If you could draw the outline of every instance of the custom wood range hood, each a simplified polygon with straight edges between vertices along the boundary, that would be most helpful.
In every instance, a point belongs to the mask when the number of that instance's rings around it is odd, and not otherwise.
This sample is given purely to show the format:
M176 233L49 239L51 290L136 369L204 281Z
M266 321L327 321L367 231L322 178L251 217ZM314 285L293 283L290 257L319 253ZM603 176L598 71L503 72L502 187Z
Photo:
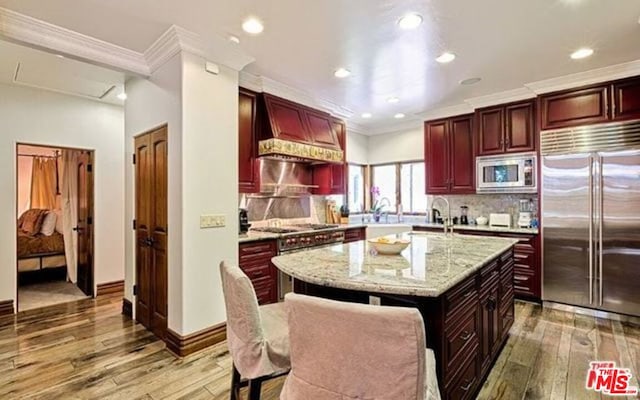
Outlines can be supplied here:
M258 136L258 156L316 163L339 164L344 163L344 152L334 126L334 118L329 114L264 92L260 97L262 111L266 114Z

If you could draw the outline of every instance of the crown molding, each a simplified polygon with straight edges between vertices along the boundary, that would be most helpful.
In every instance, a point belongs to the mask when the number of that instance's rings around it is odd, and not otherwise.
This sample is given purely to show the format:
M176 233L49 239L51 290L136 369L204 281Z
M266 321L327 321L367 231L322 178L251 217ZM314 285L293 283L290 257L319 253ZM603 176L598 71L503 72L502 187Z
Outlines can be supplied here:
M424 122L416 115L411 116L407 115L406 119L400 122L393 123L383 126L381 126L376 129L372 129L368 131L368 136L375 136L389 134L395 134L404 132L412 130L421 130L422 132Z
M466 114L474 112L474 108L469 104L463 103L464 104L459 104L426 111L418 114L417 115L425 120L433 120Z
M12 41L99 64L123 71L129 71L139 75L148 76L150 71L145 59L141 53L94 38L8 9L0 7L0 37Z
M239 77L239 86L258 92L264 92L278 96L307 106L325 111L339 118L348 119L354 115L354 111L327 100L315 97L308 92L293 87L269 78L262 76L258 76L242 70Z
M633 61L614 65L587 71L534 82L523 85L537 94L541 94L568 89L593 84L640 75L640 60Z
M463 100L474 109L495 105L502 104L535 98L536 97L536 93L526 87L504 91L482 96L467 99Z
M361 135L367 136L370 130L366 127L358 123L354 122L348 122L347 125L347 132L353 133Z

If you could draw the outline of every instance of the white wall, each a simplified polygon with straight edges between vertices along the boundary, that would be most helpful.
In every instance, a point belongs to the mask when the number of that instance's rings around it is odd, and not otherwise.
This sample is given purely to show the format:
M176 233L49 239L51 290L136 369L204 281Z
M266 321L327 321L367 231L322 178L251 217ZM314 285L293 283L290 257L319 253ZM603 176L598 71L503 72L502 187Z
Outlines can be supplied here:
M125 297L133 302L133 286L135 282L135 241L132 223L134 216L134 167L131 160L134 152L134 137L164 124L168 124L168 227L169 231L168 256L168 273L169 327L177 332L181 330L180 318L182 307L182 229L181 225L182 217L182 100L182 68L180 55L176 55L156 71L150 79L136 78L129 79L125 85L127 96L125 107L126 157L126 224L124 233L126 245L125 276Z
M218 265L223 259L237 264L238 250L238 220L237 216L238 196L237 164L238 144L238 73L222 65L217 76L204 71L205 59L183 52L183 170L182 174L183 190L183 292L182 329L179 333L191 333L225 321L226 315ZM199 217L204 214L223 214L226 218L226 227L200 230Z
M95 150L94 182L95 186L95 252L95 284L121 280L124 276L124 242L122 234L124 227L124 116L122 107L36 89L0 84L0 205L0 300L16 299L16 143L23 143L82 148Z
M368 153L369 139L367 136L363 135L353 132L347 131L347 142L346 161L351 163L364 164L368 164Z
M368 143L368 160L369 164L375 164L405 161L420 160L424 160L424 134L422 128L417 128L393 133L370 136Z

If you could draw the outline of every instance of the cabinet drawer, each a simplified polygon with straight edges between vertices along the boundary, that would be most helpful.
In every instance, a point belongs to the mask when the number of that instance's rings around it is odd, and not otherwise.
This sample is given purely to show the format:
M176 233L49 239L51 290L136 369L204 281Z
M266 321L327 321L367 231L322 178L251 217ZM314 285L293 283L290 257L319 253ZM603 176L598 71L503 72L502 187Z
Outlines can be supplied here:
M270 277L257 279L252 281L259 305L272 303L277 302L277 282Z
M356 229L347 229L344 234L344 243L348 243L357 241L365 239L364 228L358 228Z
M475 310L464 317L462 321L453 328L445 333L445 341L444 356L447 367L444 381L448 382L454 377L461 367L469 349L477 346L480 329L480 319L478 306Z
M277 255L277 250L276 241L275 240L271 241L264 241L253 243L241 244L239 247L239 257L240 265L247 261L258 259L269 259Z
M473 351L469 352L469 355L462 366L458 375L454 381L449 386L447 384L445 398L447 400L463 400L472 399L478 383L479 372L478 367L478 348L476 347Z
M514 255L515 267L519 269L529 270L533 273L535 270L535 261L536 255L532 253L526 252L516 252Z
M480 273L480 279L481 291L492 284L495 281L499 279L500 271L498 262L494 261L493 263L487 266L483 267Z
M473 276L460 284L445 294L445 319L448 320L454 317L465 309L465 305L472 304L476 304L478 300L478 291L476 285L476 276Z
M266 277L272 277L274 268L271 263L270 259L261 259L242 264L241 267L242 270L252 281L258 279Z
M517 294L526 296L535 297L537 292L536 287L536 283L535 276L527 271L523 271L518 269L519 270L514 271L514 290Z

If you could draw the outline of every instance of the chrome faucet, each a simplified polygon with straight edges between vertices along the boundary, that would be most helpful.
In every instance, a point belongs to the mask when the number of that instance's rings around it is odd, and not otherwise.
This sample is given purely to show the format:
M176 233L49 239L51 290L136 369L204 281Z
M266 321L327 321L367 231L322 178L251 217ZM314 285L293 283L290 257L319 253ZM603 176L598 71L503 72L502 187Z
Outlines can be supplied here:
M433 199L432 204L432 208L433 210L435 202L440 199L444 201L447 207L447 216L445 220L443 216L444 234L447 235L449 231L453 234L453 227L451 215L451 210L449 201L444 197L440 196L438 196Z

